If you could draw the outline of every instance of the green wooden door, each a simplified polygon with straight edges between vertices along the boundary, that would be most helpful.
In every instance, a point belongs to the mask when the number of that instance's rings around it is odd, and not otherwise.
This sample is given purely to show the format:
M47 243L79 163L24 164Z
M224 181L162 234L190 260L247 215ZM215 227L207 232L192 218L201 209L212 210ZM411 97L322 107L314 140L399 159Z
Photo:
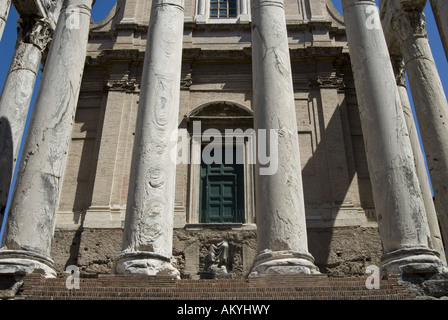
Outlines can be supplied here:
M224 163L225 157L223 149L223 159L221 164L209 164L201 163L200 207L200 223L244 223L244 164L236 164L236 159L231 163ZM233 153L235 156L235 147Z

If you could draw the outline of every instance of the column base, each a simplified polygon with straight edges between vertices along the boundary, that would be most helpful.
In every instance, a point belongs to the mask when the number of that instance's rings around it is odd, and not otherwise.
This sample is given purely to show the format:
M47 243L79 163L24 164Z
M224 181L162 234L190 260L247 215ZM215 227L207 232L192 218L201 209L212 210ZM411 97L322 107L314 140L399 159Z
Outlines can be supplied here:
M381 271L382 274L404 274L402 273L413 274L443 273L446 269L440 259L437 251L426 248L405 248L388 253L383 255Z
M21 250L14 250L0 249L0 274L5 274L24 275L34 273L41 274L48 278L54 278L58 275L54 268L54 264L53 260L48 257L35 253L27 251Z
M254 277L266 274L320 274L319 269L314 264L314 258L309 254L290 251L276 251L274 252L265 250L257 255L254 261L254 265L248 277Z
M150 252L133 252L131 253L123 253L118 256L113 272L120 274L139 274L155 276L169 276L180 280L180 272L171 264L171 258Z

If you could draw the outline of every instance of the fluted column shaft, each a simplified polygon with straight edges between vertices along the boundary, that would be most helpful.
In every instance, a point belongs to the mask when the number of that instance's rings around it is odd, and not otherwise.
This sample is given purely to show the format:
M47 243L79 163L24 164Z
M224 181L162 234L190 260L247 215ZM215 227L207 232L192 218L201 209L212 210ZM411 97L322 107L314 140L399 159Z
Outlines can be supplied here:
M430 236L423 199L415 169L414 159L394 74L385 38L381 27L379 14L374 0L342 0L352 66L353 70L369 170L376 213L383 246L382 269L383 273L405 271L410 272L423 269L442 269L442 263L435 250L430 250L428 240ZM374 28L365 22L372 20L379 21Z
M23 153L18 170L17 180L13 194L4 236L4 246L0 252L0 272L28 273L35 272L44 273L48 276L55 276L50 253L60 193L79 93L85 61L91 14L92 0L66 0L60 16L42 77L24 146Z
M445 249L448 245L448 143L448 106L445 94L431 50L427 36L425 19L424 14L418 11L399 11L394 15L392 27L399 42L409 80L411 90L424 148L430 176L433 188L435 206L438 214Z
M171 265L172 253L176 163L171 155L177 144L177 137L173 138L178 126L180 84L184 15L184 0L155 0L153 2L144 64L132 162L122 248L123 250L119 257L114 270L119 273L138 273L154 275L167 275L179 277L179 272Z
M7 203L8 195L14 170L18 156L30 104L34 90L35 83L42 57L42 54L51 40L54 29L53 23L45 19L35 21L32 17L31 19L22 19L14 54L11 63L0 98L0 216L2 216Z
M261 131L265 132L267 136L275 135L279 140L266 139L266 148L278 164L271 163L268 171L258 162L256 168L256 197L258 253L250 277L265 273L318 273L318 269L314 265L314 260L308 251L305 213L297 125L295 113L295 103L284 7L283 0L258 0L252 2L252 53L254 124L258 136L259 155ZM270 141L274 141L275 145L270 145Z

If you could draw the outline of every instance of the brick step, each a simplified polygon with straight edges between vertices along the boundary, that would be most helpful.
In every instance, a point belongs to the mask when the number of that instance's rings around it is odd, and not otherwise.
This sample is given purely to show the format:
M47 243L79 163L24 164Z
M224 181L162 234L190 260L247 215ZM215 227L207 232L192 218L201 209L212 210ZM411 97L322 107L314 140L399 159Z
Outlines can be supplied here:
M96 278L80 278L80 290L66 288L66 277L47 279L40 275L27 275L24 283L18 294L17 299L22 300L34 299L47 300L83 299L88 300L112 299L183 300L317 300L345 299L356 300L362 299L391 300L405 300L414 298L409 292L399 285L397 279L393 278L380 281L380 289L367 289L365 285L366 277L336 278L330 278L325 275L276 275L245 279L197 280L179 280L166 277L157 277L137 275L101 275Z
M297 295L304 294L308 294L311 292L317 292L321 294L348 294L346 293L362 294L368 291L375 295L375 292L395 294L406 292L407 291L394 288L385 288L377 290L370 290L363 288L348 288L344 290L337 288L333 289L323 288L325 289L315 288L311 290L296 289L292 290L284 290L284 288L269 288L253 290L241 289L234 290L230 289L211 290L204 288L194 288L187 290L176 288L172 290L154 288L131 290L119 287L120 288L112 288L108 289L104 288L84 288L81 290L74 290L82 294L92 292L104 294L116 292L125 292L138 294L141 293L151 293L155 294L160 293L168 293L172 292L189 294L193 295L199 293L206 292L210 294L230 294L234 293L257 294L273 293L276 294L293 294ZM42 289L30 288L26 288L21 291L24 292L39 292L43 293L48 292L55 294L68 292L69 290L65 288L48 288Z
M295 301L302 300L410 300L407 295L374 295L352 296L309 296L293 297L295 296L284 298L275 296L271 297L260 296L246 297L217 297L209 298L205 296L191 298L187 296L162 296L158 297L150 296L133 296L119 295L105 297L100 295L78 296L42 297L35 296L23 298L23 297L16 298L16 300L95 300L172 300L193 301L204 300L211 301L236 300L240 301L249 300L267 300L284 301L291 300Z
M262 287L258 288L250 287L236 287L232 288L220 287L212 287L208 288L204 287L176 287L172 288L160 287L136 287L132 288L126 287L118 287L120 286L111 287L83 286L81 283L79 291L95 291L110 292L118 290L121 290L129 292L143 292L147 291L160 292L169 292L174 290L184 292L201 292L205 291L210 292L237 292L241 291L248 292L261 292L265 291L282 292L302 292L317 291L321 292L356 291L370 290L362 286L332 287L318 287L320 286L312 287ZM59 291L65 291L69 290L65 286L61 286L24 286L22 290ZM379 288L371 291L398 291L404 289L394 286L384 286Z

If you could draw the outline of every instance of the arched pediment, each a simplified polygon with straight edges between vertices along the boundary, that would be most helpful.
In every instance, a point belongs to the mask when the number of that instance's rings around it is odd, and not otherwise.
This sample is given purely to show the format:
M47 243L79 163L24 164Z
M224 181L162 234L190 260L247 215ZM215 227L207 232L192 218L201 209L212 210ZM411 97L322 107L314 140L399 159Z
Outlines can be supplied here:
M209 102L199 106L194 109L187 114L185 117L189 119L194 118L253 118L253 111L242 105L233 102L225 101L215 101L213 102Z

